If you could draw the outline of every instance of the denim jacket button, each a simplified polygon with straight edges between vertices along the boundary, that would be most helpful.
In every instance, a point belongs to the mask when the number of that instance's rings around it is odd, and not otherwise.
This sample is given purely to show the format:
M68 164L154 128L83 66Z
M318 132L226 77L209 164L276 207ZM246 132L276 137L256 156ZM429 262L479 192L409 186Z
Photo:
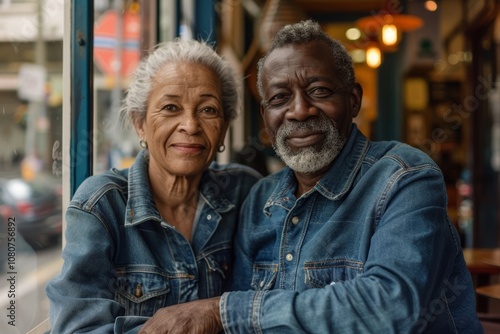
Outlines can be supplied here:
M298 216L294 216L292 219L292 222L295 226L299 221L299 217Z
M293 255L289 253L289 254L286 255L286 260L288 261L292 261L293 259Z
M138 283L137 286L134 291L134 296L138 298L142 297L143 293L142 291L142 287L140 283Z
M261 280L259 284L260 287L262 288L264 285L264 280Z
M211 220L212 217L209 213L207 216L207 220Z

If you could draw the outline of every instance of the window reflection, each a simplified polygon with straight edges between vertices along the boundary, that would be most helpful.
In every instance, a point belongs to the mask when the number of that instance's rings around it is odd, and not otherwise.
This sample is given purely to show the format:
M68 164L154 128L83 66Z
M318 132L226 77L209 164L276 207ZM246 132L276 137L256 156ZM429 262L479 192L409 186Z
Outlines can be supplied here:
M94 44L94 58L95 68L94 75L95 99L94 160L94 173L100 173L112 167L120 168L129 167L139 148L136 136L132 129L125 127L120 120L119 115L120 106L131 75L138 64L141 54L141 33L143 29L140 23L141 17L141 7L138 1L124 0L117 0L113 1L98 1L95 7Z

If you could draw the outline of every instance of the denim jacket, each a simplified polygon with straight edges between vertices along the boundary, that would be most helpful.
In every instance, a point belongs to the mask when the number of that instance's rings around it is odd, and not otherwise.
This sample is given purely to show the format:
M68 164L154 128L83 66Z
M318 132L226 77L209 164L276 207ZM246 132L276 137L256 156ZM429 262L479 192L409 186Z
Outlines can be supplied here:
M291 170L287 168L258 182L243 205L235 243L235 267L233 289L238 291L224 293L219 306L225 333L437 333L483 333L476 315L474 289L462 253L457 232L447 217L447 197L442 173L433 161L421 151L397 142L370 142L353 126L348 142L330 169L312 189L297 199L294 195L296 180Z
M213 163L208 171L204 173L199 189L203 205L191 243L170 225L162 220L153 200L147 172L148 161L146 153L142 150L129 170L112 170L101 175L90 177L78 188L66 212L66 245L63 251L64 264L60 275L51 280L45 289L50 302L50 319L53 333L136 333L143 323L159 309L171 305L221 295L225 288L225 279L231 270L232 241L240 207L250 188L259 178L258 174L245 166L233 164L223 166Z

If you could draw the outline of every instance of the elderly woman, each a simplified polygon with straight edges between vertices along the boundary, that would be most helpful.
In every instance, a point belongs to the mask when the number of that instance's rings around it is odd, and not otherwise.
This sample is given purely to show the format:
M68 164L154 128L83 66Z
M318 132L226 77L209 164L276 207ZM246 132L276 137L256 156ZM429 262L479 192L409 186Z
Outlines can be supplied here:
M66 212L66 245L63 252L64 264L61 274L50 281L46 289L50 302L50 318L53 333L136 333L142 324L158 310L169 305L220 295L224 290L225 279L230 273L232 238L238 219L239 208L251 187L259 177L258 173L239 164L219 165L214 162L215 154L224 150L224 138L231 119L235 117L238 99L236 81L228 64L211 48L203 42L178 40L162 45L141 62L125 99L123 111L132 123L140 139L141 150L130 169L121 170L113 169L101 175L89 177L77 190Z

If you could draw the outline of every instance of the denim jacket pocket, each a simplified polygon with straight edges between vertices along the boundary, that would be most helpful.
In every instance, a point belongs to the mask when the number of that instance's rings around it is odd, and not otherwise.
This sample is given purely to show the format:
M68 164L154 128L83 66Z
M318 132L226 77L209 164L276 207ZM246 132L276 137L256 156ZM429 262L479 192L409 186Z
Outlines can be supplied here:
M125 315L152 316L155 312L161 308L176 302L168 299L174 299L176 296L170 296L170 283L168 278L158 273L150 272L131 272L123 271L117 274L115 285L115 300L125 308Z
M200 298L210 298L216 296L220 296L224 291L225 281L230 271L230 267L228 258L223 256L218 256L210 255L203 258L204 261L202 262L203 266L199 265L200 274L203 274L207 281L205 287L199 286L200 291L199 292Z
M335 259L337 260L332 260L317 262L305 262L304 266L305 274L305 285L309 288L322 288L328 285L332 285L336 283L353 279L364 271L364 265L362 262L343 259Z
M277 277L278 269L278 264L270 263L255 263L253 266L253 273L252 277L251 286L255 291L264 290L269 290L273 288Z

